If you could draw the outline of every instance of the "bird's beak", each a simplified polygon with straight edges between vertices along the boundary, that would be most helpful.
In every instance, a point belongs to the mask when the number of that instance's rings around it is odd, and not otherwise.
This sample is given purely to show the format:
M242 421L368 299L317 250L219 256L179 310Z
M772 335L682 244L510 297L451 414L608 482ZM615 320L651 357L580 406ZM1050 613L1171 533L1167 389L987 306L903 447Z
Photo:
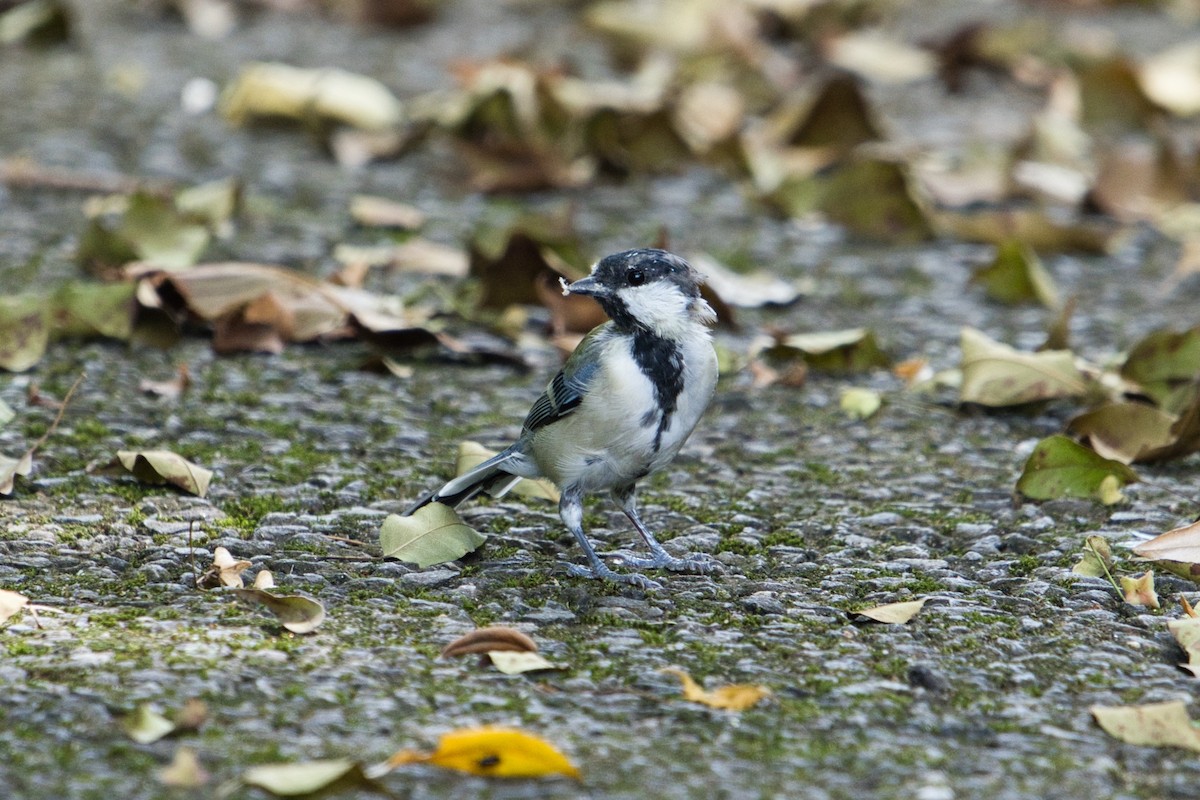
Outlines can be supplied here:
M571 294L575 294L596 297L604 296L608 293L605 287L598 282L592 277L589 276L569 284L563 283L564 295Z

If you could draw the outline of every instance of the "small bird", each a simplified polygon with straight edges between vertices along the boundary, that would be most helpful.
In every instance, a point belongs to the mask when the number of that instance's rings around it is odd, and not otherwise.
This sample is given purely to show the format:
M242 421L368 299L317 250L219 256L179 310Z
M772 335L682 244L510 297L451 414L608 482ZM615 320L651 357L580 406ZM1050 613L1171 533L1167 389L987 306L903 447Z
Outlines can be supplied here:
M633 249L600 259L588 277L563 286L564 294L593 296L610 318L586 335L528 412L519 439L503 451L417 501L406 514L434 501L454 507L484 491L499 498L522 478L548 477L561 489L560 517L585 553L589 566L569 564L571 575L628 583L648 590L661 587L645 575L614 572L601 560L582 528L583 495L608 490L651 550L651 558L617 555L626 566L697 572L713 572L717 566L706 556L674 557L667 553L641 521L635 499L637 482L668 464L676 456L710 402L719 372L708 326L716 315L699 293L703 276L681 257L661 249Z

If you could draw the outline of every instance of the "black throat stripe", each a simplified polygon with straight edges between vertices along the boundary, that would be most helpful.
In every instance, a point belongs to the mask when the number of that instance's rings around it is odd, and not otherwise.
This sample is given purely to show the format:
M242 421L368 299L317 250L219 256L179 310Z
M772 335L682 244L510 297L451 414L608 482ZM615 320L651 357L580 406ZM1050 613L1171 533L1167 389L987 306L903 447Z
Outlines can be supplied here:
M663 433L669 426L671 417L676 409L678 398L684 386L683 356L678 344L640 327L634 330L631 349L635 361L653 385L655 396L661 415L650 413L642 420L645 425L653 424L657 420L657 429L654 442L655 453L659 450Z

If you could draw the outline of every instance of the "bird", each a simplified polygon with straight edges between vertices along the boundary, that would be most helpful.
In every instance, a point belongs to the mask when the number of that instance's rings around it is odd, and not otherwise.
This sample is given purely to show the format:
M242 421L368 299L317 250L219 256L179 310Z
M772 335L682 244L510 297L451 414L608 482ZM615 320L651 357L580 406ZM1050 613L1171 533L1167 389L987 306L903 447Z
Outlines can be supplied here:
M584 495L608 491L649 548L650 557L614 554L626 567L704 573L719 571L719 565L706 555L671 556L640 519L636 499L637 483L671 462L689 437L714 394L719 369L710 329L717 316L699 292L704 276L680 256L661 249L644 248L614 253L596 262L588 276L570 283L560 279L564 294L593 297L610 319L588 332L531 407L516 441L498 454L418 499L405 513L410 515L431 502L455 507L483 492L499 498L523 478L548 478L560 488L559 515L583 551L588 565L567 564L569 574L658 590L662 585L640 572L618 572L607 566L582 529Z

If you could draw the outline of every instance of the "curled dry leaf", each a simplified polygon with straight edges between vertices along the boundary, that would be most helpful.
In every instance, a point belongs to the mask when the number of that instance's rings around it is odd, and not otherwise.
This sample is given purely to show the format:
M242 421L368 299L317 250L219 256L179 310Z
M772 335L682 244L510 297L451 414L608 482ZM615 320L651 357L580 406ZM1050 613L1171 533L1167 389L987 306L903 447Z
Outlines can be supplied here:
M262 789L276 796L289 797L307 796L327 789L372 786L359 763L349 759L334 759L284 764L273 764L249 768L242 773L241 780L245 785Z
M710 691L705 690L684 670L676 668L663 668L660 672L676 676L681 681L684 700L706 705L713 708L735 711L741 711L749 708L771 695L770 690L760 685L742 684L734 684L722 686Z
M220 586L236 588L241 588L244 584L241 573L252 565L249 561L235 559L226 548L219 546L214 550L213 564L197 579L197 587L206 589Z
M1166 626L1188 657L1188 661L1179 665L1182 669L1192 673L1196 677L1200 677L1200 617L1190 615L1183 618L1169 621Z
M415 564L422 568L455 560L476 550L487 538L465 524L453 509L440 503L428 503L410 516L390 515L385 519L380 532L380 543L385 557L392 557Z
M560 775L580 779L581 773L562 752L545 740L521 730L501 727L482 727L450 731L440 738L437 749L432 753L420 753L408 750L398 752L389 759L383 769L390 769L404 764L424 763L486 777L509 778L528 778Z
M1157 746L1172 746L1200 752L1200 728L1193 724L1188 715L1185 703L1179 700L1142 705L1126 706L1094 706L1089 709L1102 729L1111 736L1131 744Z
M510 490L514 494L527 497L544 499L556 503L560 500L560 492L553 482L546 478L523 479L517 481ZM498 453L493 451L476 442L470 441L462 441L459 446L455 474L459 477Z
M830 372L855 372L889 365L889 358L880 348L873 332L866 328L776 336L771 343L758 343L752 350L759 350L772 363L785 364L800 357L812 369Z
M266 590L274 588L275 584L272 573L265 569L258 572L255 577L253 584L253 588L262 590Z
M276 595L259 588L236 588L231 590L237 598L246 602L264 606L277 617L283 627L293 633L306 634L315 630L325 619L326 613L322 604L309 598L297 595Z
M1141 558L1153 561L1162 568L1192 580L1200 581L1200 521L1166 532L1133 548L1133 553Z
M134 451L124 450L117 453L117 457L121 464L140 481L152 484L169 484L201 497L205 496L214 472L191 463L174 452L163 450L144 450Z
M17 614L28 605L28 598L20 593L10 590L0 589L0 623L3 623Z
M903 624L908 622L922 609L928 598L923 598L916 600L886 604L854 612L857 615L873 621L890 624Z
M533 639L520 631L506 626L491 626L476 629L456 639L444 647L439 656L445 658L461 657L465 655L486 653L496 651L535 652L538 648Z

